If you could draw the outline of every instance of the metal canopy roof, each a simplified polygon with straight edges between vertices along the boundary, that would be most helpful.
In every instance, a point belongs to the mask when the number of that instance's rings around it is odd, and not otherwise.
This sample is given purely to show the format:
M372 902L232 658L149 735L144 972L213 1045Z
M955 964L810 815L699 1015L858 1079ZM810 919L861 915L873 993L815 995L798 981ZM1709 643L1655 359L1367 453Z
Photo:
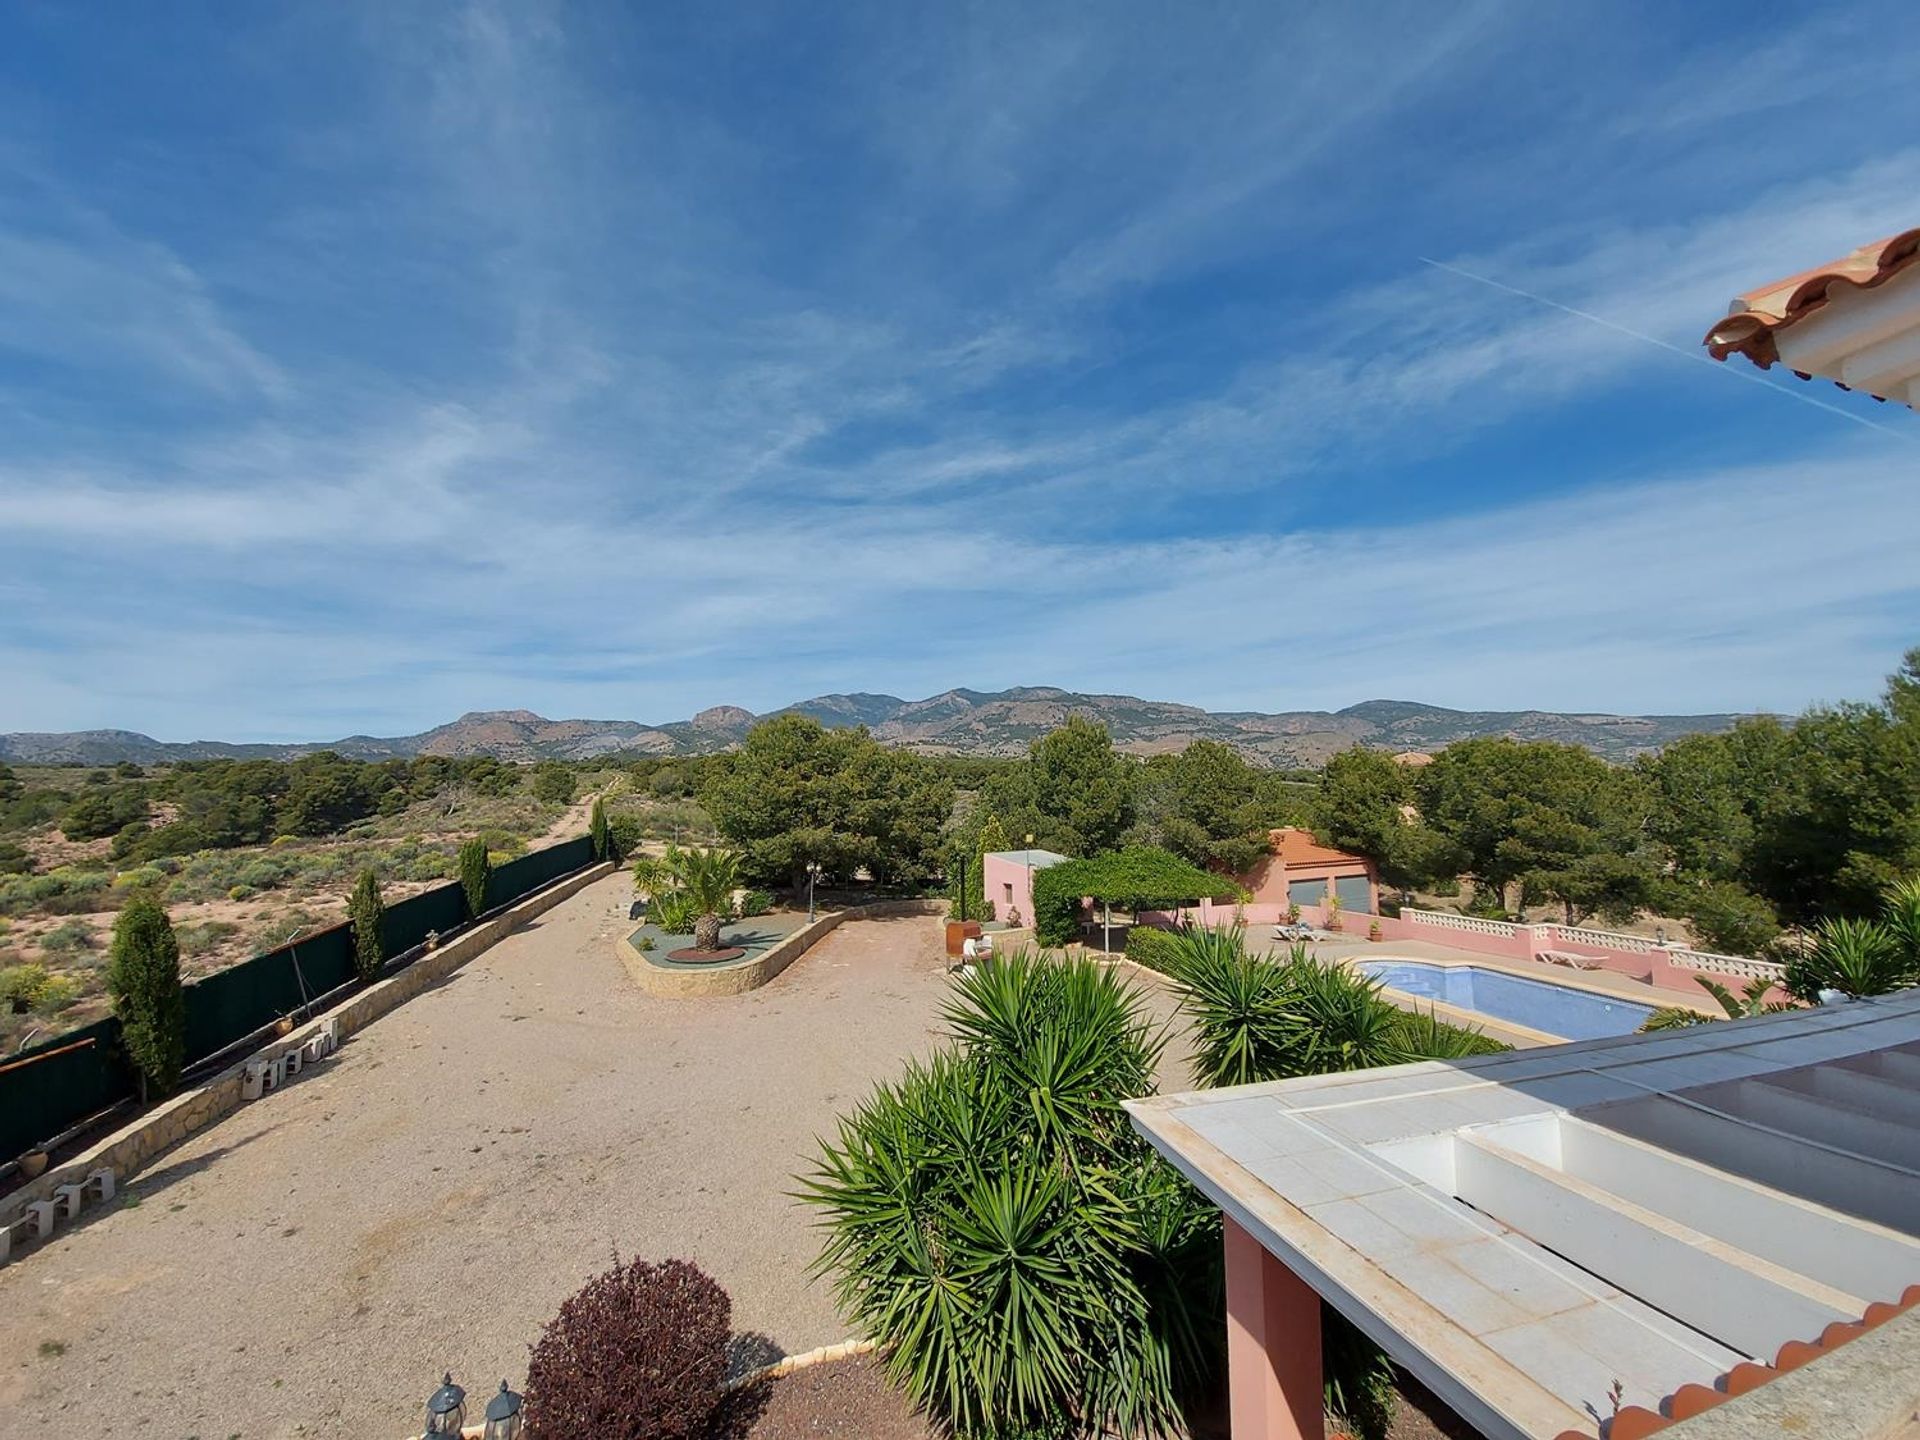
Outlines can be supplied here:
M1620 1401L1656 1409L1665 1397L1861 1314L1920 1278L1920 990L1878 1000L1494 1056L1130 1101L1135 1126L1229 1215L1485 1435L1500 1440L1593 1431Z

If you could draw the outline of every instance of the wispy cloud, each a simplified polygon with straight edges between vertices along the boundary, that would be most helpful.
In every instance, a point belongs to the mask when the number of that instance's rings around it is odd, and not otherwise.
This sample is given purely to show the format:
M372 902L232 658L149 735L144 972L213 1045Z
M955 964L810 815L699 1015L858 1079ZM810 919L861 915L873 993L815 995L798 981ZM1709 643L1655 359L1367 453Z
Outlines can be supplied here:
M256 107L248 155L172 111L141 149L176 192L158 207L149 178L84 163L118 136L33 127L0 172L0 513L2 729L125 724L171 736L414 729L475 705L668 719L717 700L769 707L818 690L1053 682L1262 709L1396 693L1463 704L1715 709L1861 692L1920 622L1909 557L1920 526L1910 447L1543 305L1419 264L1423 254L1689 350L1732 292L1910 222L1920 148L1846 158L1835 138L1920 118L1920 99L1795 75L1776 105L1703 106L1694 79L1714 27L1632 40L1582 19L1499 7L1179 15L1125 7L1102 24L990 7L920 23L878 9L857 23L744 8L692 31L640 11L478 4L432 13L368 7L340 28L293 10L211 54ZM1590 92L1562 104L1537 77L1576 54ZM46 114L88 123L77 98L37 79ZM1911 432L1915 419L1824 390L1825 400ZM132 37L114 75L148 86Z

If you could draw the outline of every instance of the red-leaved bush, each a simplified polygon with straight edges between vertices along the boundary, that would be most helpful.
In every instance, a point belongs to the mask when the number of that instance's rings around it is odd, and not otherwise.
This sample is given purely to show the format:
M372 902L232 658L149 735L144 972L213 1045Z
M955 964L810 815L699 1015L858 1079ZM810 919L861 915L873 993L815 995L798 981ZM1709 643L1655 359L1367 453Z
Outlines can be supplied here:
M635 1259L597 1276L567 1300L533 1347L526 1388L527 1440L567 1440L584 1434L611 1440L704 1440L713 1430L720 1407L730 1333L730 1302L723 1288L693 1264L677 1259L655 1264Z

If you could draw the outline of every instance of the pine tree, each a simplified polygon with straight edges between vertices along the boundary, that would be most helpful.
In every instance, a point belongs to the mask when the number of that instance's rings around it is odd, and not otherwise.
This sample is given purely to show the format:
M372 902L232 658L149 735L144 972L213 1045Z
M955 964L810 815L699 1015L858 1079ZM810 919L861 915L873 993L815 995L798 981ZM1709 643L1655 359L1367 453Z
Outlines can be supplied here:
M362 871L350 900L349 908L355 951L355 966L361 977L370 981L378 975L386 958L382 934L384 907L377 878L372 869Z
M150 896L136 896L121 910L114 927L106 982L121 1026L123 1043L140 1074L143 1096L168 1094L177 1086L185 1059L185 1006L180 974L178 945L165 909Z

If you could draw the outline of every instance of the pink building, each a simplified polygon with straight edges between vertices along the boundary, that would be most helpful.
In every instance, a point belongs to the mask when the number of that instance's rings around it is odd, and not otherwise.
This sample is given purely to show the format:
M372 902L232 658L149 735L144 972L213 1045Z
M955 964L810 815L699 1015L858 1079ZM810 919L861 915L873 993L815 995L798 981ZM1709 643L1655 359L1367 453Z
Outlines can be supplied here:
M1044 849L1025 849L986 853L983 862L983 878L986 899L994 906L994 917L1001 922L1020 925L1032 924L1032 879L1034 872L1066 861L1068 857Z
M1251 893L1250 904L1284 907L1292 903L1305 910L1325 905L1330 894L1338 898L1341 910L1351 914L1378 914L1378 885L1373 866L1366 858L1320 844L1310 832L1296 826L1271 831L1272 853L1240 880Z

